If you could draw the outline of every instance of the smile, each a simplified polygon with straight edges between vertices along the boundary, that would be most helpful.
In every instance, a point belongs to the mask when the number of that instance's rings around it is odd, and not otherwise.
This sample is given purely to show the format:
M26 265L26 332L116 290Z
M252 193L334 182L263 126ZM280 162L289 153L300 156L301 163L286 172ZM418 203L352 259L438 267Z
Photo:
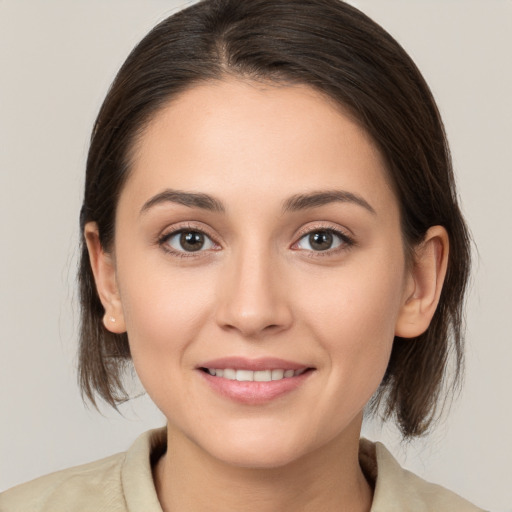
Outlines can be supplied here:
M297 370L287 369L277 369L257 370L237 369L227 368L223 369L215 368L202 368L202 370L208 373L212 376L221 377L230 380L235 380L241 382L265 382L276 381L301 375L309 369L307 368L302 368Z
M236 402L247 405L262 405L271 402L275 399L285 396L305 386L315 372L316 368L303 363L284 360L279 358L267 357L252 359L241 357L226 357L213 360L205 361L196 367L203 380L211 390L217 395L232 402Z

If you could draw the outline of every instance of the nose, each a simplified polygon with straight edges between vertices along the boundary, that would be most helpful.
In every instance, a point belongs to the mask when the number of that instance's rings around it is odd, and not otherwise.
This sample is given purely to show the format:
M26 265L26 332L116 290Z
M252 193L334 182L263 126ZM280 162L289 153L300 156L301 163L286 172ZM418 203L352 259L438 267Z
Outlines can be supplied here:
M280 278L278 265L265 250L254 251L248 250L235 254L225 262L225 267L218 284L216 319L219 326L225 330L236 331L244 337L255 339L262 338L270 334L276 334L289 328L293 320L284 282Z

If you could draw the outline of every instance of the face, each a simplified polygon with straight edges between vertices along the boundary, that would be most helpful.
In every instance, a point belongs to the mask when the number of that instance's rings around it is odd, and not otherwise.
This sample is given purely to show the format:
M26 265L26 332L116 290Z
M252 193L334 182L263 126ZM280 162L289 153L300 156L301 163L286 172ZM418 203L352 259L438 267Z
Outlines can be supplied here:
M170 429L216 459L243 466L266 467L283 465L350 435L358 435L363 408L384 377L400 312L410 292L400 228L398 203L388 181L382 157L365 132L341 109L307 86L265 85L232 80L195 86L162 108L139 139L134 152L132 170L118 203L114 252L115 280L119 295L119 320L127 331L135 367L146 390L168 419Z

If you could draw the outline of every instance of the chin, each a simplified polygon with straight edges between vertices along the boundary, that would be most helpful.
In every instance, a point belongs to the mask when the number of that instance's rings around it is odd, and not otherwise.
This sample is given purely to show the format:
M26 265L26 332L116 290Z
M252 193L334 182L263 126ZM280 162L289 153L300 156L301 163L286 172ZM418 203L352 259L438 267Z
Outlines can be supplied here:
M220 461L231 466L242 468L255 469L271 469L283 467L292 463L300 457L296 450L292 451L280 449L275 449L273 446L262 449L261 447L246 447L236 450L228 450L228 453L224 452L216 457Z
M238 435L219 436L219 439L229 439L229 443L222 442L218 443L214 439L201 447L216 459L231 466L243 468L266 469L283 467L292 463L306 454L310 449L314 449L303 436L295 436L288 431L276 429L266 432L262 429L256 432L246 433L242 436Z

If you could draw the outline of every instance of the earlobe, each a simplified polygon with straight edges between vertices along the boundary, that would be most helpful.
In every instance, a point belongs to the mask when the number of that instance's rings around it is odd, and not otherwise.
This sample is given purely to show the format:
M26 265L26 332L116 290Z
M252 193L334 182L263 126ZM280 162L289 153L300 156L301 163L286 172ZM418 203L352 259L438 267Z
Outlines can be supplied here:
M409 338L417 337L426 331L433 317L438 304L447 270L449 249L449 239L445 228L441 226L433 226L427 232L422 242L415 248L413 256L414 260L409 271L408 280L404 294L403 303L398 317L395 329L395 335L400 337Z
M119 334L126 331L125 326L123 311L117 284L115 265L112 255L104 250L100 242L98 226L95 222L90 222L85 225L84 232L84 236L86 241L90 262L94 277L98 295L105 310L103 321L105 328L111 332Z

